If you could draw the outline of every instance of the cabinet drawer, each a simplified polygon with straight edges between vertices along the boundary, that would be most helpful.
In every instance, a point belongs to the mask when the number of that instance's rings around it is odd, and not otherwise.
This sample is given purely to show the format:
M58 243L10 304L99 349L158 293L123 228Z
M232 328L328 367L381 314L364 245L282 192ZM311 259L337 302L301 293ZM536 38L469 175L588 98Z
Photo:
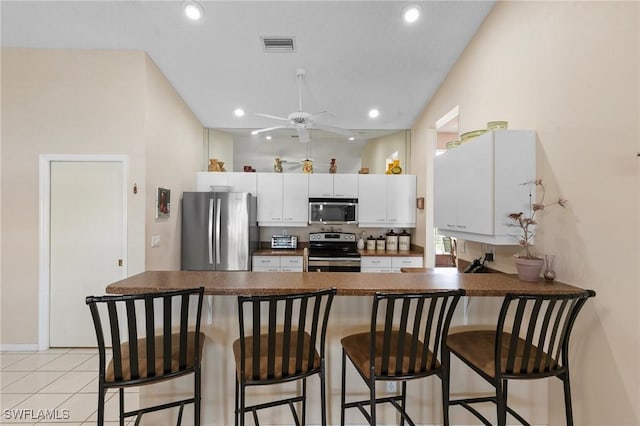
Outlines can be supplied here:
M361 267L361 272L372 273L388 273L392 272L391 268L379 267Z
M253 256L253 270L258 270L255 268L276 268L277 271L280 266L280 256Z
M423 267L423 257L392 257L392 268L413 267Z
M284 271L284 268L295 267L300 267L301 269L303 262L303 257L301 256L281 256L280 259L280 265L282 270Z
M280 271L281 272L303 272L303 270L302 266L295 266L291 267L281 266Z
M392 264L391 257L367 256L363 256L361 259L361 269L368 268L391 268Z

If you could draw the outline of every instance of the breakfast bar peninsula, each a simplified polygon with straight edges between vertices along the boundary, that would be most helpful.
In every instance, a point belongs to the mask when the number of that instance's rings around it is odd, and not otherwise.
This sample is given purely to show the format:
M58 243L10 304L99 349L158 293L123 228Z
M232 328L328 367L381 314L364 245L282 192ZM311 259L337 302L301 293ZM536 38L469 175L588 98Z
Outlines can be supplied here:
M412 273L282 272L243 272L147 271L108 285L105 292L113 294L132 294L165 291L203 286L207 295L203 313L202 330L206 336L202 381L202 425L228 425L234 423L234 363L232 344L238 336L238 308L235 296L281 294L310 291L333 287L337 290L330 316L327 333L327 408L328 424L340 424L341 350L340 338L369 329L373 294L377 292L413 293L461 289L465 294L454 315L451 332L461 327L494 327L503 296L508 293L564 294L582 292L581 288L557 282L526 283L511 275L499 273L463 274L452 268L434 268ZM550 384L545 381L531 381L510 385L510 401L518 411L535 424L546 424ZM430 379L409 384L407 404L412 406L417 424L439 424L442 418L439 385L438 381ZM159 403L169 393L178 397L190 391L191 383L188 379L182 384L140 390L140 405ZM460 365L452 364L452 371L457 368L459 373L452 374L452 392L461 389L487 392L487 387ZM292 422L290 411L285 407L271 409L260 413L260 423L267 425L286 425ZM307 425L320 424L319 393L316 385L308 386ZM347 370L348 395L366 394L366 388L359 385L355 370ZM164 425L175 424L168 412L145 415L144 424ZM380 406L378 424L397 424L396 411ZM463 410L451 410L451 424L473 424L473 419ZM277 389L258 389L252 397L257 399L269 392L293 392L295 384L288 383ZM347 425L363 424L365 418L356 410L349 410L345 419ZM185 410L185 416L191 416L191 410Z

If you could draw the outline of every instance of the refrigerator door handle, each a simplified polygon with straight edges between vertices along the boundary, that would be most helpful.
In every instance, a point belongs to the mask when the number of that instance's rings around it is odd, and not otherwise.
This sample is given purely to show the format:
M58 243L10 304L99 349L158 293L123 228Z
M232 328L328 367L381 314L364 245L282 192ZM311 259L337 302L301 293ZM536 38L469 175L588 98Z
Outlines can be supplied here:
M213 204L214 200L210 198L209 203L208 228L208 246L209 264L213 264Z
M216 256L216 264L221 264L220 255L220 242L221 220L221 199L217 198L216 223L216 232L215 236L216 250L215 254Z

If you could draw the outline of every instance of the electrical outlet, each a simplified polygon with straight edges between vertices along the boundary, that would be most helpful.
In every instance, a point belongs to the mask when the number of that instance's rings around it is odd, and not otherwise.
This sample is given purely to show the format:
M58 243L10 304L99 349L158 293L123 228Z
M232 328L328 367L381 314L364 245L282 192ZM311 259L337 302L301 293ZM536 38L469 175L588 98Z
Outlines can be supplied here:
M389 392L397 392L397 382L395 381L386 381L386 391Z
M158 235L152 235L151 238L151 247L154 248L160 247L160 236Z
M495 257L495 246L491 245L488 245L485 251L485 260L490 262L494 261Z

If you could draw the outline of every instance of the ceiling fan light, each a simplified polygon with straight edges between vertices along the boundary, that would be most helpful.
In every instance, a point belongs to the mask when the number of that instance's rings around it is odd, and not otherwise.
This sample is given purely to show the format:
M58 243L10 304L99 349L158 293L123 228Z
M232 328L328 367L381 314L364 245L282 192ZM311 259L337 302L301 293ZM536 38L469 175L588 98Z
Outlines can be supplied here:
M380 113L379 110L374 108L375 109L371 109L368 114L370 118L374 119L378 117L379 117Z
M237 117L243 117L245 115L245 111L241 108L236 108L234 111L234 115Z
M403 18L405 22L410 24L415 22L419 19L421 12L421 8L417 5L413 4L406 7L403 12Z
M204 15L204 11L201 5L194 1L190 0L183 4L183 9L186 16L190 19L196 21L201 19Z

